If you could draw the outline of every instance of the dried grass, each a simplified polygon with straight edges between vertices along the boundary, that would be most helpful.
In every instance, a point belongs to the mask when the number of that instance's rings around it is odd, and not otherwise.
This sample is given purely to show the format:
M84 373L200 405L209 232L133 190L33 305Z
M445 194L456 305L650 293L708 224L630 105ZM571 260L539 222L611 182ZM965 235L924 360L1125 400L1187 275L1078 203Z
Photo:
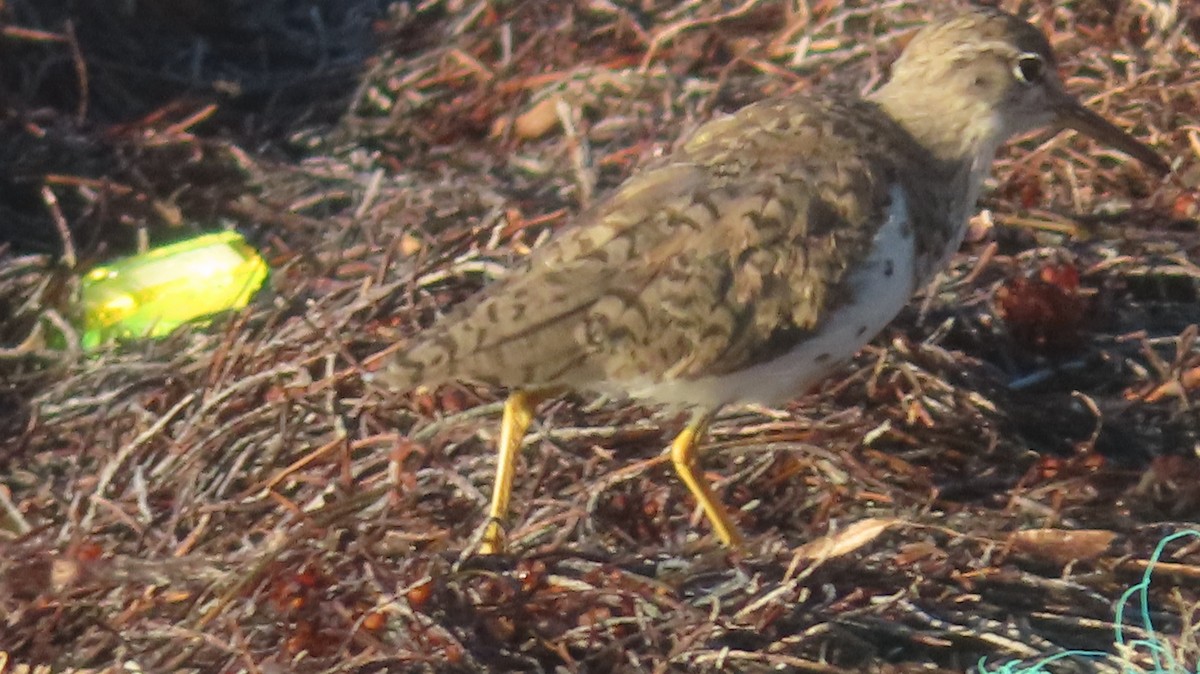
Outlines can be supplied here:
M964 671L979 660L1035 659L1073 648L1112 650L1112 606L1163 535L1195 523L1200 507L1197 413L1200 247L1195 186L1200 175L1200 13L1188 2L1022 3L1058 45L1071 89L1176 159L1177 174L1166 184L1070 135L1028 140L1001 162L978 234L945 277L838 376L784 410L731 410L715 425L708 464L753 542L746 557L717 550L659 451L679 420L621 403L570 398L551 404L521 462L511 557L470 557L491 480L498 392L462 386L416 394L381 391L361 379L359 364L502 272L581 208L705 118L771 94L819 85L871 86L912 27L929 18L929 3L615 2L428 0L379 12L374 3L225 3L217 16L205 4L144 2L103 17L95 6L11 0L0 6L0 222L0 466L0 650L13 662L99 669L133 662L145 671ZM43 335L66 324L73 275L55 255L69 241L81 265L223 223L233 223L263 249L275 268L269 289L247 311L157 342L119 346L90 357L44 346ZM1080 286L1018 289L1018 306L1060 293L1089 317L1061 342L1027 336L997 317L996 292L1053 264L1077 269ZM1168 551L1181 571L1152 588L1160 631L1183 636L1178 652L1194 660L1197 546ZM1010 533L1030 528L1114 532L1114 542L1063 567L1063 550L1013 545ZM1121 672L1117 658L1086 666Z

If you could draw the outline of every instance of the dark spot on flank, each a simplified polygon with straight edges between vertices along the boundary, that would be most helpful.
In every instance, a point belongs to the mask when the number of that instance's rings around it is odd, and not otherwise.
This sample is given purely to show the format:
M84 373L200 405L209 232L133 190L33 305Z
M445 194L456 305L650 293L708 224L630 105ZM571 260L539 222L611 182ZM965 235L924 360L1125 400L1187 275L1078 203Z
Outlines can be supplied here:
M815 362L823 364L830 360L832 356L828 353L822 353L815 357Z
M867 326L860 326L855 335L860 337L865 334L867 330Z
M884 275L889 278L893 276L895 271L894 268L894 263L892 259L887 259L885 264Z
M718 220L721 215L721 211L712 200L702 193L693 194L693 201L707 210L712 220Z
M472 350L478 351L484 348L489 332L484 327L480 327L474 330L475 340ZM468 336L471 331L467 331Z
M751 211L745 212L744 216L754 224L758 231L772 231L780 229L782 224L779 218L766 215L757 211Z
M609 253L605 248L598 248L587 255L586 258L597 262L602 265L608 264L610 258Z
M628 327L617 327L611 329L606 333L607 341L615 342L637 342L637 335L632 332Z
M836 209L828 203L819 199L814 199L809 204L806 214L806 231L809 236L820 236L829 234L835 231L844 223L844 219Z
M681 226L698 232L702 229L699 223L693 219L686 216L676 211L669 211L667 214L667 220L668 226L673 227Z
M726 338L729 329L725 326L717 324L709 324L702 329L700 337L700 342L705 342L711 339L722 340Z

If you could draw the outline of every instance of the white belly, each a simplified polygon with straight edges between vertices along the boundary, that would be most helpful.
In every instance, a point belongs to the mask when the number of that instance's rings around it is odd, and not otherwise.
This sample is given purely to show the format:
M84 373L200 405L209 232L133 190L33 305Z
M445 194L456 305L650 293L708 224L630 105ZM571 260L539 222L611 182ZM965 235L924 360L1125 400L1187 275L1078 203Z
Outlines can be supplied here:
M782 356L738 372L725 375L657 383L632 391L633 396L667 404L714 407L734 403L778 404L796 396L824 376L839 362L851 357L885 327L907 303L915 290L915 245L905 196L898 187L893 187L887 220L875 236L872 248L864 264L849 277L853 299L825 316L824 323L807 338Z

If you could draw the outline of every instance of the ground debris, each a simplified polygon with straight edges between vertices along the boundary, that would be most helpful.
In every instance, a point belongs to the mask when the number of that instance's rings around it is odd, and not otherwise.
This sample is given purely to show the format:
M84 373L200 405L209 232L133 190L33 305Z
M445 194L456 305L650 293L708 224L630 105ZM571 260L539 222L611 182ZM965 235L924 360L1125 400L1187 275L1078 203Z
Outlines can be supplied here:
M1124 671L1114 639L1113 604L1143 573L1159 540L1199 519L1200 237L1194 206L1199 169L1200 11L1193 3L1022 3L1055 42L1071 90L1173 159L1177 176L1164 182L1070 134L1025 141L1001 160L982 226L940 281L839 374L784 410L732 409L714 423L708 465L752 543L747 556L714 549L661 450L681 420L618 402L570 398L555 403L521 459L510 557L474 558L491 480L499 392L465 385L412 392L384 391L363 375L363 363L505 271L592 201L708 117L770 95L828 85L870 87L934 2L728 2L260 1L115 3L8 0L0 4L0 674L22 671L547 671L930 672L1089 648L1113 653L1095 671ZM156 341L112 346L89 358L70 347L72 279L89 266L155 243L234 226L262 251L274 273L249 309ZM1195 672L1198 544L1183 540L1166 549L1151 596L1156 627ZM1129 638L1146 636L1143 622L1126 615Z

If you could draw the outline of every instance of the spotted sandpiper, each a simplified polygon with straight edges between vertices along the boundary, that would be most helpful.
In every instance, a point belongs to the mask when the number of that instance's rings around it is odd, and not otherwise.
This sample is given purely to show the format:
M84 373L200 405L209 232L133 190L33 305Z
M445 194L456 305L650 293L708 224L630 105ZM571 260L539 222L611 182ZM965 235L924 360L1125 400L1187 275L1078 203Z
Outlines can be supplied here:
M958 248L998 147L1014 134L1048 125L1072 128L1123 151L1159 172L1169 170L1160 156L1065 93L1048 40L1026 21L1000 11L980 9L921 28L895 63L889 82L867 97L792 94L754 104L700 126L674 153L631 177L528 258L525 265L452 311L397 352L382 380L399 389L466 379L511 389L504 407L494 492L480 551L500 552L518 450L539 401L564 389L602 392L690 410L692 417L670 446L674 469L701 506L720 541L735 548L742 541L737 528L698 468L697 447L717 409L737 403L779 404L803 391L881 331Z

